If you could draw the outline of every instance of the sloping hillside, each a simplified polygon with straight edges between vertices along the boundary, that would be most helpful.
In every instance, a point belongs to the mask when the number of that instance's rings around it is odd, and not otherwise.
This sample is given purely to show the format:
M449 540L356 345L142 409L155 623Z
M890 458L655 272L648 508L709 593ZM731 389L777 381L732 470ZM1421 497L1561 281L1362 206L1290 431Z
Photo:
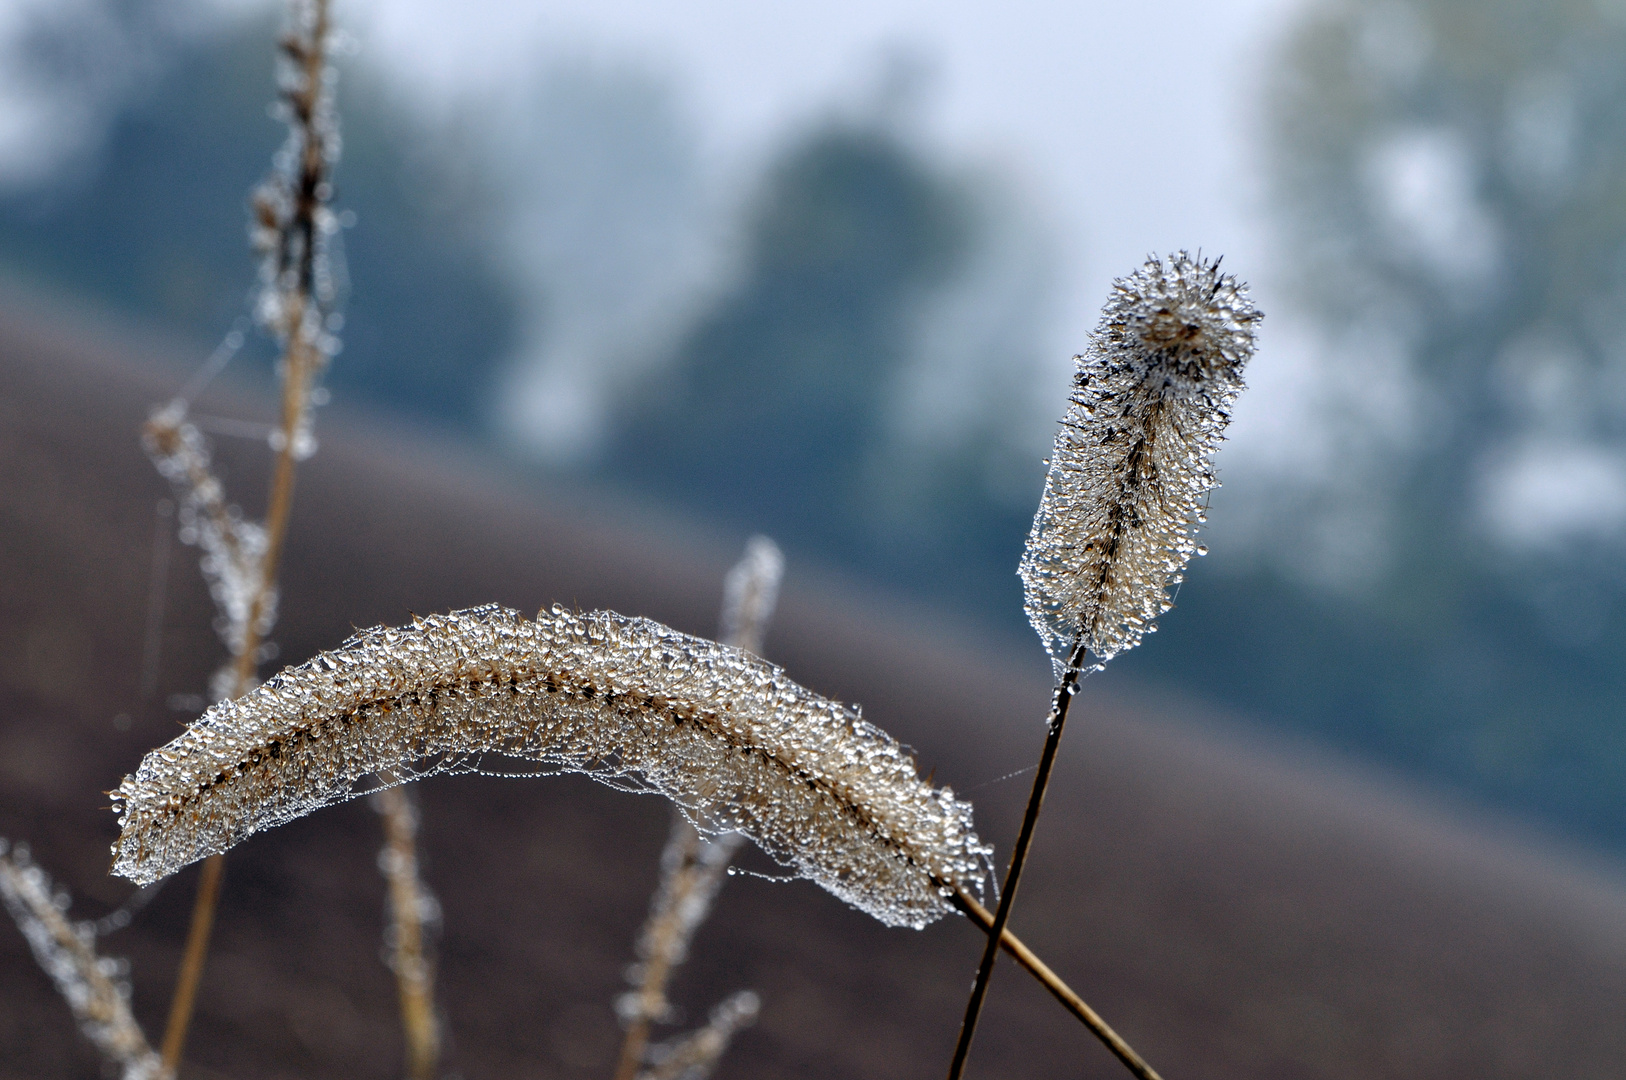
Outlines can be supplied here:
M1107 677L1086 686L1013 926L1171 1079L1622 1077L1626 1062L1626 883L1544 843L1438 807L1393 785L1199 722L1187 706L1147 703ZM0 834L24 841L76 896L76 914L101 915L130 891L105 875L114 824L103 793L186 718L167 699L199 690L220 654L191 549L171 549L157 690L143 701L140 685L156 502L167 493L136 444L140 421L182 376L16 306L0 320ZM323 449L301 476L277 637L290 661L337 643L354 627L493 600L530 610L553 601L648 615L694 633L711 634L722 576L739 540L525 483L478 456L334 410L322 417ZM445 908L439 989L452 1037L447 1070L469 1079L607 1076L618 1036L610 1008L653 885L667 807L579 780L459 777L422 784L426 873ZM380 959L379 823L359 801L253 839L229 856L225 897L190 1054L194 1077L391 1077L402 1071L392 980ZM735 987L757 988L765 1009L726 1061L721 1077L933 1077L945 1068L980 940L957 918L918 933L884 929L809 885L730 879L674 992L694 1018ZM922 764L977 802L979 829L1004 849L1013 833L1027 778L983 785L1031 762L1049 689L1037 645L1023 653L793 565L767 651L806 686L864 705L868 717L918 749ZM972 1063L977 1077L1120 1076L1119 1066L1022 974L1002 967ZM0 1077L97 1077L102 1070L11 925L0 925ZM107 949L132 959L137 1014L158 1031L191 904L192 872L181 875ZM263 451L221 440L232 493L252 510L262 497ZM220 390L200 411L247 416L258 403Z

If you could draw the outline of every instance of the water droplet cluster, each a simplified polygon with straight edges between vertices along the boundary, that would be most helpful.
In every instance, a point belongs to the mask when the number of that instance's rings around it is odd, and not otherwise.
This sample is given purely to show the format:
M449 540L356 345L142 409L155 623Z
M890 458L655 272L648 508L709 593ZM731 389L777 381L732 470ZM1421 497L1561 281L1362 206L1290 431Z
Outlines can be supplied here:
M889 925L923 926L949 911L946 894L956 887L982 890L990 851L973 833L971 805L922 780L908 751L853 709L811 693L756 656L639 619L603 612L580 615L556 607L529 620L510 610L492 606L419 619L409 627L370 629L238 698L216 704L176 740L150 753L113 794L122 832L114 848L115 872L144 884L261 831L377 787L380 772L398 781L451 770L478 770L486 755L503 755L591 776L622 789L663 793L705 834L742 831L779 862Z
M1179 582L1190 557L1199 550L1193 535L1202 520L1207 493L1217 485L1212 460L1243 384L1242 371L1255 346L1255 325L1261 317L1235 276L1220 273L1219 263L1180 253L1165 259L1152 258L1130 276L1117 280L1085 353L1078 357L1069 406L1056 437L1044 491L1020 568L1028 615L1060 672L1080 642L1096 667L1139 642L1171 604L1168 589Z

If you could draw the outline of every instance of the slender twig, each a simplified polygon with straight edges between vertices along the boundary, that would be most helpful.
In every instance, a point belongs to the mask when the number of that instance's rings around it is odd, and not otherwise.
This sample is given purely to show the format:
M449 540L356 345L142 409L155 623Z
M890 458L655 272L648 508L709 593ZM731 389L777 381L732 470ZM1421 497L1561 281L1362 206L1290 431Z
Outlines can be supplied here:
M680 813L676 813L668 843L662 854L663 880L639 941L638 988L617 1002L627 1028L613 1076L614 1080L635 1080L644 1065L653 1023L670 1011L665 989L676 967L685 958L690 937L706 915L729 861L743 839L737 832L707 839ZM759 655L776 603L784 567L783 553L770 538L759 535L749 538L743 558L726 575L719 641ZM717 1051L726 1047L726 1036Z
M237 654L231 698L239 697L252 688L291 510L296 465L302 451L301 438L307 419L311 386L322 360L316 337L320 306L315 298L319 217L328 194L329 151L319 126L329 31L328 0L311 0L309 25L297 28L282 46L301 71L299 85L286 95L292 123L303 142L294 187L294 204L282 238L282 252L295 251L294 282L279 310L280 331L285 343L279 436L265 528L267 543ZM173 1074L179 1065L206 958L223 869L223 855L206 860L163 1042L162 1056L165 1069Z
M1047 965L1012 933L1007 929L999 933L998 944L1038 980L1058 1001L1079 1019L1141 1080L1161 1080L1160 1076L1074 991ZM995 916L963 889L957 889L953 897L954 904L986 933L991 931Z
M959 1080L963 1073L1004 931L1014 902L1028 850L1032 840L1064 728L1070 703L1076 692L1078 680L1086 651L1085 641L1081 636L1075 644L1062 677L1055 688L1044 747L1039 761L1026 811L1011 858L985 949L977 973L948 1075L950 1080Z
M131 1012L128 986L121 977L121 963L99 955L95 947L95 929L89 922L71 923L67 919L68 895L54 888L49 876L31 862L26 846L11 847L0 837L0 900L15 920L38 961L68 1003L84 1035L99 1049L109 1064L118 1065L122 1080L171 1080Z
M737 992L714 1008L706 1024L683 1038L653 1049L651 1067L637 1076L639 1080L704 1080L712 1074L737 1031L754 1023L760 1009L760 999L756 993L747 990Z
M385 825L386 845L381 860L389 886L392 930L390 942L391 966L397 977L400 1009L407 1050L409 1080L432 1080L439 1060L440 1038L433 997L433 967L426 948L425 908L433 905L432 897L427 896L420 880L416 850L417 814L410 797L402 787L389 787L377 793L376 804Z
M651 947L638 950L649 954L641 958L641 977L638 988L629 997L631 1019L627 1026L614 1074L614 1080L634 1080L643 1066L653 1020L668 1010L665 989L674 965L674 950L669 943L686 935L682 926L683 900L698 884L705 887L699 874L701 852L705 839L679 814L661 862L674 862L642 937Z
M160 1052L165 1072L171 1075L176 1073L182 1055L209 944L224 868L224 855L215 855L205 860L199 876L198 889L186 943Z

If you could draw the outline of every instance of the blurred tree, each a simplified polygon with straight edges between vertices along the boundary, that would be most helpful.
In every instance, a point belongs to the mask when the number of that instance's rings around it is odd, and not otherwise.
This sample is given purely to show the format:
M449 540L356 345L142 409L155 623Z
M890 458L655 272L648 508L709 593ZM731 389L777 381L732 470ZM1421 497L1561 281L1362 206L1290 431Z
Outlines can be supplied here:
M1164 622L1167 640L1124 667L1180 682L1573 827L1618 848L1626 843L1626 663L1626 236L1626 6L1584 0L1401 0L1319 4L1290 35L1270 97L1273 176L1299 298L1328 328L1349 375L1339 383L1353 412L1388 399L1400 437L1374 436L1367 459L1333 463L1359 482L1329 478L1324 503L1346 502L1356 513L1322 519L1328 536L1370 528L1386 548L1370 573L1339 589L1306 589L1287 571L1201 576L1182 597L1184 612ZM1282 534L1301 545L1315 530L1290 524Z
M863 544L859 528L867 500L866 467L882 449L894 390L911 354L910 317L923 296L952 276L965 250L965 209L953 186L933 173L895 138L874 127L825 128L791 151L773 171L749 226L742 282L683 340L673 361L623 412L608 471L782 537L850 555Z
M244 311L256 269L246 241L246 200L282 136L267 114L274 23L258 20L213 34L140 35L149 45L148 74L125 81L99 145L52 174L0 195L0 258L18 275L85 295L190 336L221 334ZM328 379L335 392L446 423L473 426L483 418L492 370L508 348L514 319L506 287L479 246L481 224L470 210L480 202L445 164L457 161L460 149L406 115L367 73L350 72L340 86L345 151L336 174L339 208L358 217L343 239L350 275L368 284L346 303L345 352ZM57 61L57 50L34 57L46 67ZM135 3L123 9L156 9L162 5Z
M1527 543L1619 529L1623 510L1602 499L1590 519L1583 509L1526 527L1499 520L1486 488L1531 439L1626 447L1626 5L1571 0L1535 5L1509 0L1413 0L1409 3L1336 4L1315 12L1293 38L1273 99L1276 172L1304 296L1327 318L1344 324L1382 321L1404 345L1425 395L1426 452L1408 456L1407 499L1428 501L1455 533L1492 530Z

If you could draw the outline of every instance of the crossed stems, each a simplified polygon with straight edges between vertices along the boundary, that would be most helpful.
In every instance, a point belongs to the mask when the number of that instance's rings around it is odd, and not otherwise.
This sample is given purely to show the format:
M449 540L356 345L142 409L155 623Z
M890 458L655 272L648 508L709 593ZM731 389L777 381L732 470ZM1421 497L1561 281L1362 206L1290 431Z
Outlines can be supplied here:
M1088 648L1081 633L1075 641L1062 678L1055 688L1045 741L1028 803L995 913L990 915L978 905L975 914L965 905L975 902L963 893L957 895L962 910L982 924L988 935L949 1072L949 1080L961 1080L999 949L1004 947L1088 1027L1141 1080L1162 1080L1155 1071L1079 998L1033 956L1006 929L1060 743L1071 700L1074 696Z

